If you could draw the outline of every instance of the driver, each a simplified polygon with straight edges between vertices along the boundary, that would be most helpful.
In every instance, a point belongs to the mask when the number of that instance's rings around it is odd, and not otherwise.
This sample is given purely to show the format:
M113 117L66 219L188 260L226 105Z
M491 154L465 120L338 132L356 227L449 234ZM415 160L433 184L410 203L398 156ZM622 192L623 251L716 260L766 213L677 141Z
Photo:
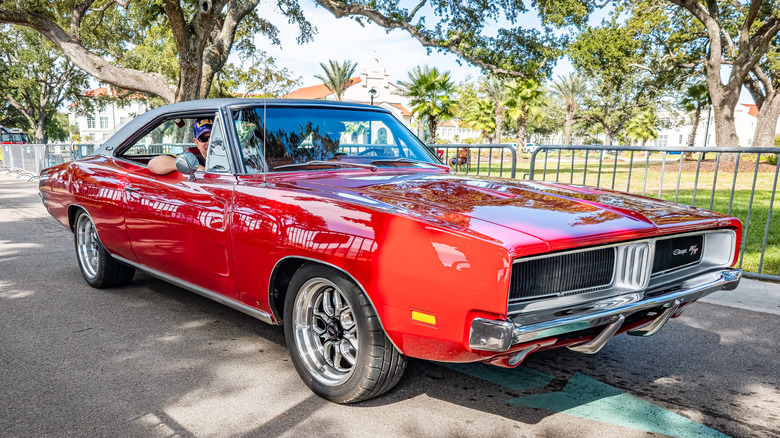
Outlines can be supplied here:
M196 121L194 128L194 142L195 146L187 149L186 151L194 154L199 163L198 170L205 170L205 157L207 153L213 121L212 119L201 119ZM155 174L164 175L176 170L176 158L171 155L159 155L148 162L148 169Z

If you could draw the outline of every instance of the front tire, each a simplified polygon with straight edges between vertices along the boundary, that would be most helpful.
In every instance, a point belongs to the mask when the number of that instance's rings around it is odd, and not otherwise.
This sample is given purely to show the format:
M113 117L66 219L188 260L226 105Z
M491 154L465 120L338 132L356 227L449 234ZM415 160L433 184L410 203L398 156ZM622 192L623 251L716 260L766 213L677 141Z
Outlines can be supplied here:
M322 397L337 403L350 403L362 401L385 393L398 383L406 367L406 357L397 351L385 334L373 309L360 289L342 273L317 264L306 264L299 269L292 278L285 301L284 322L286 342L296 371L313 392Z
M87 213L82 210L75 215L74 239L78 262L82 275L88 284L96 288L106 288L128 284L132 279L135 273L134 269L115 260L108 252L100 241L94 224Z

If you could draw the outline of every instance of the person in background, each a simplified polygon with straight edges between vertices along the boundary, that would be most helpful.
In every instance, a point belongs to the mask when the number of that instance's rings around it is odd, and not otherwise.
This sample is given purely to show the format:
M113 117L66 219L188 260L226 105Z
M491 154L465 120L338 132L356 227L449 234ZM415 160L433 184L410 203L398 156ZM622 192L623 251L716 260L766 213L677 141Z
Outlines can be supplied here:
M195 146L187 149L186 152L191 152L198 160L199 164L198 169L204 171L205 159L208 149L213 121L210 119L199 119L194 126L194 142ZM148 162L148 169L155 174L164 175L176 170L176 157L169 155L159 155Z

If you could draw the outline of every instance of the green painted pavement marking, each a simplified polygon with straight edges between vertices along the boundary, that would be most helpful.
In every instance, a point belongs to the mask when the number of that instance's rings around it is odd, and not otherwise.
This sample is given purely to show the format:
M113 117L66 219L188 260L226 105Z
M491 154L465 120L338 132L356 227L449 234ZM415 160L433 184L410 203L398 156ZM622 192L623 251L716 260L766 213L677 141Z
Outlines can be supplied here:
M513 369L503 368L495 366L489 365L469 363L463 364L451 363L441 364L454 370L510 389L519 392L523 392L538 388L542 388L548 385L555 377L523 366Z
M536 408L602 422L681 438L704 437L727 437L729 436L712 429L606 384L576 372L562 391L535 395L509 400L508 402L517 405Z

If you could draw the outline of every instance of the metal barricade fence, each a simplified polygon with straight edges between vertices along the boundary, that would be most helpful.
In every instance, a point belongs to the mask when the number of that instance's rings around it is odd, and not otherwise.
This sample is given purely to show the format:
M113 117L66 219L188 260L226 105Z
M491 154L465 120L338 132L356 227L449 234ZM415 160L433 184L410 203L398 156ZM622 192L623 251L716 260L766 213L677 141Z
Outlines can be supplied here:
M506 177L516 178L517 156L514 146L503 144L431 144L427 146L435 151L444 164L450 165L456 172L475 175Z
M93 154L96 145L92 144L57 143L49 144L10 144L2 145L2 164L0 168L7 174L15 174L19 177L26 176L32 179L38 176L43 169L69 161L85 158Z
M522 176L534 180L564 182L617 190L686 204L731 215L740 219L743 224L743 240L738 263L748 278L780 282L780 218L773 212L780 168L780 148L678 147L574 146L540 145L530 158L528 172Z
M94 154L96 148L96 144L60 143L52 143L46 145L46 157L47 167L57 165L66 162L85 158Z
M3 159L1 169L7 174L13 173L20 177L25 176L32 179L38 176L41 170L47 167L45 159L46 152L45 145L25 144L7 144L2 146L2 153Z

